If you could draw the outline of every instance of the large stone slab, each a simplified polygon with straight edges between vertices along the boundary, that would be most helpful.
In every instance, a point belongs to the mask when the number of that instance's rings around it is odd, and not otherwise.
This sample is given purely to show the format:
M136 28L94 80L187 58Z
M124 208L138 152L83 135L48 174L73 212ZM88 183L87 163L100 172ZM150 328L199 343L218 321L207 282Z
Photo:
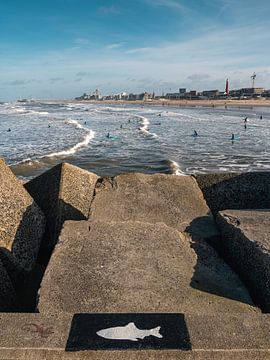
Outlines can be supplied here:
M63 223L67 220L81 220L88 219L90 207L92 200L95 186L98 176L95 174L66 163L61 163L53 168L25 184L25 187L43 211L47 219L47 223L45 241L42 245L44 249L51 251L57 241Z
M192 177L186 176L181 177L173 175L169 175L159 174L149 175L137 173L133 173L117 176L112 179L105 179L97 184L96 193L91 209L91 219L105 221L146 221L152 223L163 222L169 226L177 229L180 231L187 231L193 235L198 235L204 238L217 237L217 231L210 211L196 182Z
M37 256L40 246L45 227L45 218L42 212L34 201L24 188L20 181L15 176L2 159L0 159L0 248L0 257L8 271L13 273L17 271L20 272L32 270L35 265Z
M197 182L203 193L209 207L214 215L220 210L233 209L265 209L270 208L270 172L254 172L250 173L227 173L205 174L199 174L195 176Z
M222 246L226 258L241 276L245 281L246 285L249 289L258 303L265 312L270 312L270 236L269 232L270 216L270 210L266 211L262 210L253 211L245 210L240 211L234 210L226 210L219 213L217 219L219 225L222 233Z
M208 313L243 312L252 313L258 311L253 305L248 293L238 278L209 245L203 241L193 242L189 236L167 226L163 223L152 224L143 222L82 222L69 221L64 224L62 232L44 276L39 293L39 301L38 308L41 313L56 314L63 312L79 313L88 312L98 313L106 312L180 312L197 314Z

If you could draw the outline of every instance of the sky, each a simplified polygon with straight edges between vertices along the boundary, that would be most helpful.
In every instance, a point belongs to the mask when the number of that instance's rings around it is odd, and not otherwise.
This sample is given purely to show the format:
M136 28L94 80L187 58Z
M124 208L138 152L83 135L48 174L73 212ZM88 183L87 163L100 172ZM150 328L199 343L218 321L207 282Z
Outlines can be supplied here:
M251 87L251 76L255 71L257 75L255 86L270 89L270 0L93 0L9 0L0 2L0 101L14 100L19 98L60 99L72 98L85 92L92 93L97 87L102 94L118 93L123 91L136 93L147 91L156 93L177 92L180 87L185 87L189 90L197 90L224 89L227 77L231 88Z

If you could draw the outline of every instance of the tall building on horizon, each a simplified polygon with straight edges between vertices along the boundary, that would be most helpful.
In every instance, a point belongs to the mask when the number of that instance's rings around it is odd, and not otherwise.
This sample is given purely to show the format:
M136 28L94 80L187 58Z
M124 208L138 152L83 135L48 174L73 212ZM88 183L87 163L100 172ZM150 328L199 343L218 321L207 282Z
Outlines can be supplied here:
M225 89L225 93L228 97L229 93L229 82L227 77L226 82Z

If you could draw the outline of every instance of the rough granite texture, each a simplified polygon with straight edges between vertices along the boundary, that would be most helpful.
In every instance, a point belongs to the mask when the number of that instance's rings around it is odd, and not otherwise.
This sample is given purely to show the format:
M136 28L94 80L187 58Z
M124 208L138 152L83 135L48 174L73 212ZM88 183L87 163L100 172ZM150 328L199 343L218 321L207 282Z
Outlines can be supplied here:
M269 232L270 216L270 210L266 211L262 210L253 211L245 210L240 211L234 210L226 210L218 213L217 221L220 227L222 235L222 246L225 256L229 262L245 281L246 285L264 311L270 312L270 236Z
M34 179L28 182L24 185L27 190L35 200L43 211L47 218L47 223L45 241L43 248L48 248L51 250L56 243L64 221L69 220L83 220L88 219L91 204L95 186L98 176L95 174L66 163L62 163L54 167L48 171Z
M154 224L139 222L105 222L69 221L64 224L62 232L44 276L39 293L39 299L38 308L41 313L56 314L63 312L98 312L178 312L198 314L237 313L253 313L260 311L253 306L248 293L239 279L208 244L203 241L193 242L188 234L184 234L161 223Z
M213 220L212 215L195 180L189 176L179 176L159 174L148 175L139 173L130 173L112 178L103 179L97 184L96 193L91 209L91 219L110 222L111 221L146 221L152 223L163 222L169 226L177 229L180 231L186 231L193 235L198 235L204 238L218 237L218 232Z
M10 270L13 274L17 271L31 271L35 265L37 256L40 246L45 228L45 218L42 212L24 188L20 181L16 177L2 159L0 159L0 248L0 257L8 271Z
M252 172L248 173L227 173L205 174L199 174L194 176L203 193L209 207L214 215L216 215L218 211L229 209L265 209L270 208L270 172Z

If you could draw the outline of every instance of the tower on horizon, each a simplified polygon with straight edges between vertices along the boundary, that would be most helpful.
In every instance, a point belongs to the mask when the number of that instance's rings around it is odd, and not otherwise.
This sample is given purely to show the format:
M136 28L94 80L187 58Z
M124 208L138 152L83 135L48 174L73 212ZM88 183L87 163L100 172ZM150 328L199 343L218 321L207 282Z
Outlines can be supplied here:
M257 76L255 72L254 72L252 76L251 75L252 83L252 87L254 90L255 84L255 80L256 76Z
M229 93L229 86L228 77L226 80L225 91L225 93L228 97Z

